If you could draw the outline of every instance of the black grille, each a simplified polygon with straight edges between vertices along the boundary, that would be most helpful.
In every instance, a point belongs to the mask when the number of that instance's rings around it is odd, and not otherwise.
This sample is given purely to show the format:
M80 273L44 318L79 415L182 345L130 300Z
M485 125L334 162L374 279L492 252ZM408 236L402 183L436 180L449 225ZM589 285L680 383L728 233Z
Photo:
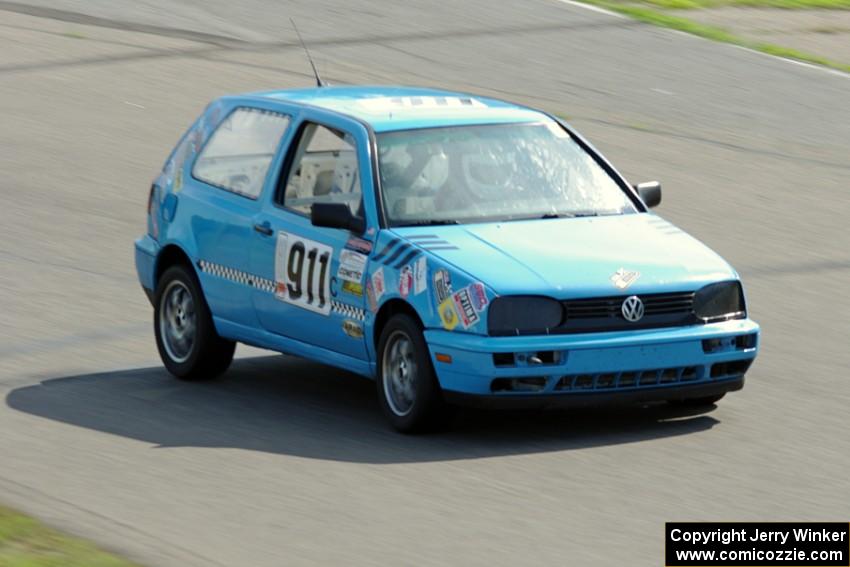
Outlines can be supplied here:
M654 369L639 371L568 375L561 377L555 386L555 391L572 390L598 390L647 387L700 380L704 378L702 367L693 366Z
M650 294L638 295L644 305L644 315L641 320L634 322L627 321L622 314L622 304L628 295L586 299L568 300L562 302L565 312L565 322L552 331L563 333L637 329L695 324L699 322L693 312L694 292L680 292L676 293Z
M572 300L561 302L566 310L567 318L588 318L611 317L621 317L621 308L623 301L629 296L615 296L613 297ZM693 308L694 292L681 293L653 294L638 296L645 306L645 316L661 314L690 313Z

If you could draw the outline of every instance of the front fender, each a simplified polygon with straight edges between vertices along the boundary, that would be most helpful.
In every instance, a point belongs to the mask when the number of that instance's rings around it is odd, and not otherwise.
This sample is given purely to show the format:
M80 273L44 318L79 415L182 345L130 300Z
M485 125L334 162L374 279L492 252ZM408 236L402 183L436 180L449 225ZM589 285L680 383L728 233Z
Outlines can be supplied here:
M476 280L461 270L431 254L414 243L384 230L378 237L368 265L365 288L369 311L375 315L387 301L400 298L413 308L427 329L441 329L452 332L485 335L486 331L487 306L496 296L495 292L482 282Z

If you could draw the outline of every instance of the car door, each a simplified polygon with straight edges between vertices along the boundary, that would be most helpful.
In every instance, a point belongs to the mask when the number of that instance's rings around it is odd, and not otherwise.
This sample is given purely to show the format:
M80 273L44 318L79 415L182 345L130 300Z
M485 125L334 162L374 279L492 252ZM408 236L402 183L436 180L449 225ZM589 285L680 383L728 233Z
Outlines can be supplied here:
M359 123L327 113L313 114L308 112L301 119L281 167L277 189L262 205L262 209L255 219L255 234L251 257L253 272L274 282L272 293L254 291L254 305L260 325L267 331L363 360L367 360L364 332L365 312L364 281L371 242L367 237L346 230L312 226L309 209L316 202L346 203L354 214L365 216L362 186L362 172L368 172L367 133Z
M188 226L196 245L199 274L208 304L215 317L244 325L256 325L255 313L250 299L254 278L250 277L249 257L245 252L253 237L252 220L260 209L259 201L270 167L290 122L290 116L254 106L234 105L205 141L202 124L215 121L208 115L221 110L208 110L183 143L200 150L194 160L188 160L178 173L173 186L174 193L181 202L179 206L191 213Z

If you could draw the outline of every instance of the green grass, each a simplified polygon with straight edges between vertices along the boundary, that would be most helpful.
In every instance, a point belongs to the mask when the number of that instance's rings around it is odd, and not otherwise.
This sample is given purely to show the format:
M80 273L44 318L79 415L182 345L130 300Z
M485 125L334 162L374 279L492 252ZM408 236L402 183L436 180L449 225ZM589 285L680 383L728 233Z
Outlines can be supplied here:
M603 0L602 3L608 8L629 16L639 21L673 29L714 40L729 43L739 43L740 39L733 34L721 28L698 23L689 19L664 13L647 7L631 5L621 5ZM595 4L600 4L595 0L591 1Z
M850 0L637 0L638 2L664 9L673 10L683 10L729 6L737 6L784 9L792 10L815 9L850 10ZM612 0L612 3L628 3L621 0Z
M763 43L748 43L747 46L769 54L790 59L793 59L814 64L837 69L845 72L850 73L850 65L836 62L827 58L802 52L797 50L773 44Z
M131 563L100 550L90 543L64 535L44 525L32 518L0 506L0 567L138 567Z
M808 31L815 33L824 34L833 34L850 33L850 28L835 26L821 26L819 27L810 28Z
M769 54L819 65L850 73L850 65L834 61L827 58L773 44L748 40L732 33L722 28L702 24L680 16L662 12L647 6L621 2L614 0L581 0L586 3L605 8L628 16L639 21L684 32L716 41L742 46ZM651 0L649 1L680 2L689 2L693 0Z

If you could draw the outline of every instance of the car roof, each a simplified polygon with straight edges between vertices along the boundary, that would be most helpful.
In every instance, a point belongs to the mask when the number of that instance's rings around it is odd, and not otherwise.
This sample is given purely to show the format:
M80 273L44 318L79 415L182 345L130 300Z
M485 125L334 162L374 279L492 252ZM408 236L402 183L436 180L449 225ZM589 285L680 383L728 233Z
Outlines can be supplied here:
M459 125L535 122L547 119L546 115L541 112L504 101L470 94L425 88L390 86L327 86L310 88L267 91L252 93L249 96L309 105L354 117L369 124L375 132Z

